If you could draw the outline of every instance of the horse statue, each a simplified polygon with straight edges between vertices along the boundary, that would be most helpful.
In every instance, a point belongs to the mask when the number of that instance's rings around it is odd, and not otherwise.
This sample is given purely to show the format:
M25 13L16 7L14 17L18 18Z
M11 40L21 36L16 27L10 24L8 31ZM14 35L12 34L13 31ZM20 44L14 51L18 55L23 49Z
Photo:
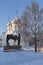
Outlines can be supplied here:
M4 50L13 49L20 49L21 48L20 43L20 37L21 39L20 33L16 34L15 33L13 34L7 34L6 39L6 46L4 46ZM9 40L11 39L15 41L18 40L18 44L13 46L10 46L9 44Z
M18 44L20 47L20 33L18 34L8 34L6 38L6 45L9 46L9 42L7 42L11 39L15 41L18 40Z

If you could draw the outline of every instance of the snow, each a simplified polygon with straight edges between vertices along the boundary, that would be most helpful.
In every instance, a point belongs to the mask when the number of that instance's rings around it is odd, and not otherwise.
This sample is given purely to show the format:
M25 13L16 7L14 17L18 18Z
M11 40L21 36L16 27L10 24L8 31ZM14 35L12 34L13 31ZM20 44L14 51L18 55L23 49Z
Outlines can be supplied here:
M27 49L21 50L13 50L8 52L4 52L2 48L0 48L0 65L43 65L43 52L36 52L33 50L27 50L29 49L25 50Z

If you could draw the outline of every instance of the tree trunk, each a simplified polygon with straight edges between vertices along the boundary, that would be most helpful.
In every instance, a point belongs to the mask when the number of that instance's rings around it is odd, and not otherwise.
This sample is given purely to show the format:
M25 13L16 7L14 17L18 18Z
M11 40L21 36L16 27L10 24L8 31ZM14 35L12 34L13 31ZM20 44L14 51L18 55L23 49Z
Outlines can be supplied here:
M37 52L37 43L35 43L35 52Z

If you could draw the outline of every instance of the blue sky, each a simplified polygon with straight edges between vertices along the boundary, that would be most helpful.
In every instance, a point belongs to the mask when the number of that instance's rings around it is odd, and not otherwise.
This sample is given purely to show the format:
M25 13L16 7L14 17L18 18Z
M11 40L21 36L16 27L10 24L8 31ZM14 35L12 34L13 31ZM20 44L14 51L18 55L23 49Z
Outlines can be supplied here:
M6 31L6 25L9 20L8 17L10 17L10 22L16 15L16 10L18 10L18 16L21 17L21 15L22 15L26 5L32 3L30 2L35 1L39 3L41 9L42 7L43 9L43 0L0 0L0 34L5 31Z

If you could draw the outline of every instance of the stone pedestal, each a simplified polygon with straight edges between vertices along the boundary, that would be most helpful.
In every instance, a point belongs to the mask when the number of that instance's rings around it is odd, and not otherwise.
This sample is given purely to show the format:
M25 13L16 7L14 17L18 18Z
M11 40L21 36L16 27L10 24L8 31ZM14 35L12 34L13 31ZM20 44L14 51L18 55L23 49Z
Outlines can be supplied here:
M14 46L4 46L4 50L16 49L21 49L22 47L23 46L16 45Z

